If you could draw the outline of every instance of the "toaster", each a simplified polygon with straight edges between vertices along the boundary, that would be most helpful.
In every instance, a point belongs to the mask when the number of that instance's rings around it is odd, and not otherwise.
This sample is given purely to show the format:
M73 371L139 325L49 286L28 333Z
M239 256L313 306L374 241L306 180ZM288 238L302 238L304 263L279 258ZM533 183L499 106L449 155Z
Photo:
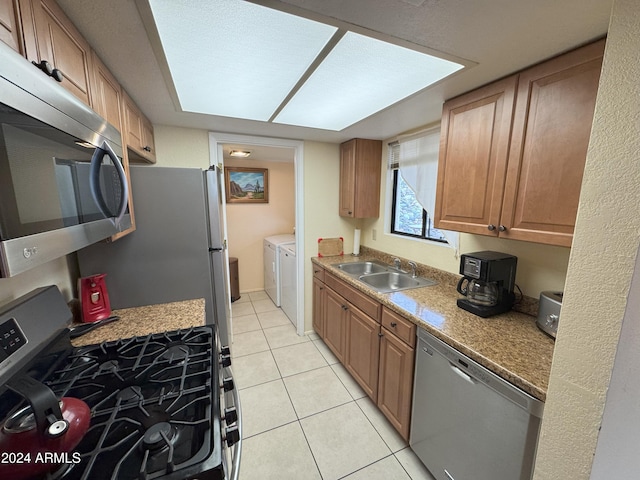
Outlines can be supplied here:
M544 291L540 293L539 304L539 309L536 323L541 330L550 336L555 339L562 305L563 292Z

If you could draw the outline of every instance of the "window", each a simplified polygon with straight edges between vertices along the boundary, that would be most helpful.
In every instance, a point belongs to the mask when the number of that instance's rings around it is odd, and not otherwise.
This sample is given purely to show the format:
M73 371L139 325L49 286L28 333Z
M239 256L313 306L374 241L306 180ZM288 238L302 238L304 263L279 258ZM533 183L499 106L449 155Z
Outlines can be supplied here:
M390 172L393 176L393 189L391 207L391 233L415 238L426 239L446 243L448 243L443 233L439 230L433 227L432 220L417 200L414 192L407 184L404 180L399 170L398 160L400 148L398 143L389 144L389 162Z

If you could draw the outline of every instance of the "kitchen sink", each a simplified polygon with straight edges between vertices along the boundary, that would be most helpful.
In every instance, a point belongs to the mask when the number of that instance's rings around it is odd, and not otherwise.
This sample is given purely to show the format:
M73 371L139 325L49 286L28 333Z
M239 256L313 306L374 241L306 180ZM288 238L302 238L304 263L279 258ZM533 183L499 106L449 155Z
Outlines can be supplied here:
M358 276L372 274L376 273L385 272L389 269L389 267L375 262L367 261L362 262L342 263L335 266L340 269L346 273L352 275Z
M436 281L420 277L414 277L410 274L386 271L385 272L359 276L359 280L375 290L379 293L389 293L397 291L435 285Z
M397 269L392 266L372 261L342 263L333 265L379 293L389 293L397 291L434 285L437 282L421 277L415 277L408 273Z

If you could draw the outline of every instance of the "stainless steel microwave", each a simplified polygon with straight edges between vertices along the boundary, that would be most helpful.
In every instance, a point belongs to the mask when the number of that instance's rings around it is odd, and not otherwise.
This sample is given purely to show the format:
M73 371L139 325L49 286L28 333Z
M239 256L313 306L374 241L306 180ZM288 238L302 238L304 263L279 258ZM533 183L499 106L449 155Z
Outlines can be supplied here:
M123 148L120 133L97 114L24 58L0 41L0 277L10 277L104 239L131 226L128 204L129 187L122 162Z

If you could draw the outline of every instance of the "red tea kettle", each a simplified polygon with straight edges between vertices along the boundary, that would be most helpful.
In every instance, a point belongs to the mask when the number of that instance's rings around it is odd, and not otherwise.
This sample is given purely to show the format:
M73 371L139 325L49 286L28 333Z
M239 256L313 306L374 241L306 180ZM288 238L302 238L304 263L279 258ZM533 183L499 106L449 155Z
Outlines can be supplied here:
M82 322L93 322L111 317L111 308L104 278L107 274L97 274L87 277L83 277L78 280L78 290L80 298L82 317Z
M67 454L73 459L73 450L79 443L89 428L91 413L86 403L77 398L65 397L58 399L50 389L33 378L25 376L7 383L7 387L25 398L30 405L13 413L0 427L0 452L12 452L15 462L0 463L0 477L15 480L27 479L57 469L61 456Z

